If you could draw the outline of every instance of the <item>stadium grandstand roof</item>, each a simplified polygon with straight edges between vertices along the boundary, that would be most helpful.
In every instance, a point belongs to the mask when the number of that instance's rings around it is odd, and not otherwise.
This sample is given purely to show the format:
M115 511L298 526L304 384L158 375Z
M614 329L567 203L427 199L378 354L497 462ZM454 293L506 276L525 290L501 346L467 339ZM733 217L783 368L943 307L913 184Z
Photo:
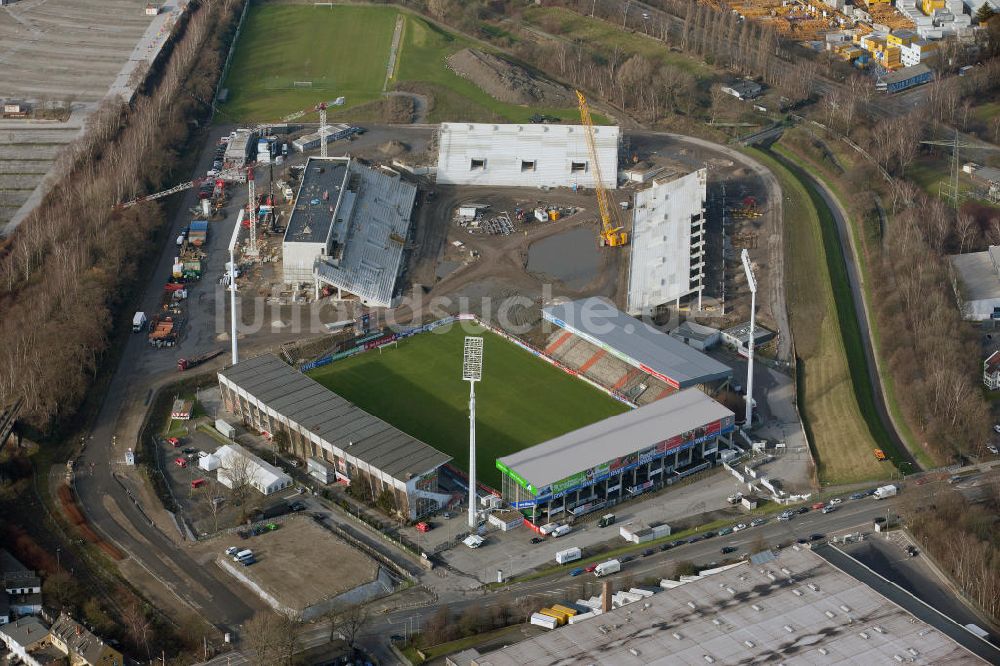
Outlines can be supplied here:
M408 476L424 474L449 461L451 457L405 433L372 415L289 366L275 355L263 355L242 361L219 372L220 376L284 417L319 437L346 454L360 460L397 479L405 481Z
M346 183L350 158L331 158L322 162L318 162L311 159L306 164L292 213L289 219L283 242L320 243L326 244L329 239L334 217L333 211L338 205Z
M542 314L545 319L571 331L630 364L663 380L677 388L686 388L713 381L724 379L732 375L732 369L678 340L619 310L608 299L591 297L565 303L543 307Z
M697 389L688 389L676 393L642 407L606 419L499 459L502 464L516 473L536 488L540 488L606 462L644 449L727 417L733 417L733 412Z
M779 551L774 561L759 564L743 563L649 596L638 602L564 626L476 658L478 666L540 666L552 664L634 665L735 664L773 663L830 664L954 663L973 664L987 663L951 638L939 624L926 622L889 600L878 591L851 576L808 549L795 546ZM951 623L956 631L964 631L959 625Z

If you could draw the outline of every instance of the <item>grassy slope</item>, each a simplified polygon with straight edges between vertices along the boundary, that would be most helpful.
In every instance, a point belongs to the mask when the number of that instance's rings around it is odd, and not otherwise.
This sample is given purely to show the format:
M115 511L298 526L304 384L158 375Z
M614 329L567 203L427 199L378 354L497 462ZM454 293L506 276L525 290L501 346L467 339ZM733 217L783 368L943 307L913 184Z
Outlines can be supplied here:
M460 379L464 331L455 326L446 333L429 333L401 341L397 347L344 359L310 373L313 378L364 409L454 457L456 466L468 468L468 385ZM495 467L495 459L624 411L628 408L588 385L539 360L514 345L490 333L485 333L484 379L477 387L477 472L481 481L498 488L499 474Z
M836 277L831 283L830 262L824 243L823 228L817 208L808 191L798 179L768 154L752 149L753 155L771 169L779 179L784 197L784 239L786 250L786 296L799 366L800 409L817 463L820 479L825 483L846 483L884 477L888 469L873 458L872 451L877 446L858 402L849 360L861 358L860 372L864 373L863 354L857 339L850 335L845 347L834 289L849 289L845 276Z
M396 78L397 82L416 83L429 90L434 95L434 107L428 118L429 123L449 120L526 122L535 113L555 115L566 121L576 122L578 114L575 108L552 108L520 106L501 102L493 98L471 82L448 69L446 58L461 49L478 46L469 39L443 30L434 24L418 16L407 14L404 36Z
M904 441L921 466L928 469L938 465L919 443L917 438L904 417L897 398L895 384L891 374L882 374L882 383L885 390L888 407ZM804 155L790 146L781 144L780 150L783 156L794 161L804 169L808 164L810 172L817 178L823 181L826 185L843 204L849 201L842 188L840 179L830 173L825 164L818 163L810 156ZM870 305L874 303L871 287L872 282L865 249L869 241L868 232L862 229L863 224L852 215L847 219L855 246L859 252L859 266L867 301ZM856 154L850 151L845 151L838 154L841 163L848 169L853 168L859 158ZM876 350L881 349L880 334L877 318L869 316L872 337ZM832 147L842 145L837 140L828 144Z
M362 104L381 97L397 12L395 8L362 6L332 8L295 5L254 4L249 11L225 86L229 89L229 99L222 109L228 116L245 120L270 121L322 101L345 95L348 105ZM293 81L314 80L313 89L287 89Z
M637 53L661 65L674 67L688 72L699 78L712 77L713 70L708 66L688 56L671 51L664 43L644 36L619 29L605 21L580 15L570 10L558 7L540 7L534 6L527 9L524 13L524 22L544 30L547 23L552 22L559 24L559 35L569 40L598 45L609 51L619 48L626 55Z

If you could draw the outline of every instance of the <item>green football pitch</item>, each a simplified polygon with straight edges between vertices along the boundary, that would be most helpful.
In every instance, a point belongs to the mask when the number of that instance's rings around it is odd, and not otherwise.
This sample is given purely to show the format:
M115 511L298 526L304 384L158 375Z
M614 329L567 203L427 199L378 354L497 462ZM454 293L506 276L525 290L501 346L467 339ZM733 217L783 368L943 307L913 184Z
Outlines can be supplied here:
M467 331L455 324L445 333L441 329L402 340L396 345L341 360L307 373L314 379L355 404L413 436L454 457L453 465L468 469L468 384L462 380L463 341ZM484 336L483 379L476 387L477 427L477 472L479 480L499 490L500 474L495 467L495 459L628 410L625 405L488 331L477 330L472 334Z

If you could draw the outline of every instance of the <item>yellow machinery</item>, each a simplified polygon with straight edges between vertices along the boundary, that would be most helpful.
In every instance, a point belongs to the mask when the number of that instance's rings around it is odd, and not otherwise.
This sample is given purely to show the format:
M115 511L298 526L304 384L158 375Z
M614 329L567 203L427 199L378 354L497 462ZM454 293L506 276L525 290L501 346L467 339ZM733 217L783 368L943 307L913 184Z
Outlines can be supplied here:
M614 247L623 246L628 243L628 234L623 230L624 226L621 219L618 206L614 205L606 188L601 174L592 121L587 101L583 93L577 90L577 94L581 119L584 126L593 170L595 184L601 221L600 244Z

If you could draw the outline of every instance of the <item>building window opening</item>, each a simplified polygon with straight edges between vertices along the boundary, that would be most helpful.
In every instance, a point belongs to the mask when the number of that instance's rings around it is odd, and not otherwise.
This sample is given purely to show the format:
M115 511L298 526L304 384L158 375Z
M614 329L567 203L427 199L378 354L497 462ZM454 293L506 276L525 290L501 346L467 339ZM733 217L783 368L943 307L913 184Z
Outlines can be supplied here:
M521 160L521 171L524 172L535 171L536 167L536 162L532 160L531 161L527 160Z
M571 162L571 173L582 173L587 171L587 162Z
M470 170L484 170L486 165L486 159L478 159L472 158L471 163Z

